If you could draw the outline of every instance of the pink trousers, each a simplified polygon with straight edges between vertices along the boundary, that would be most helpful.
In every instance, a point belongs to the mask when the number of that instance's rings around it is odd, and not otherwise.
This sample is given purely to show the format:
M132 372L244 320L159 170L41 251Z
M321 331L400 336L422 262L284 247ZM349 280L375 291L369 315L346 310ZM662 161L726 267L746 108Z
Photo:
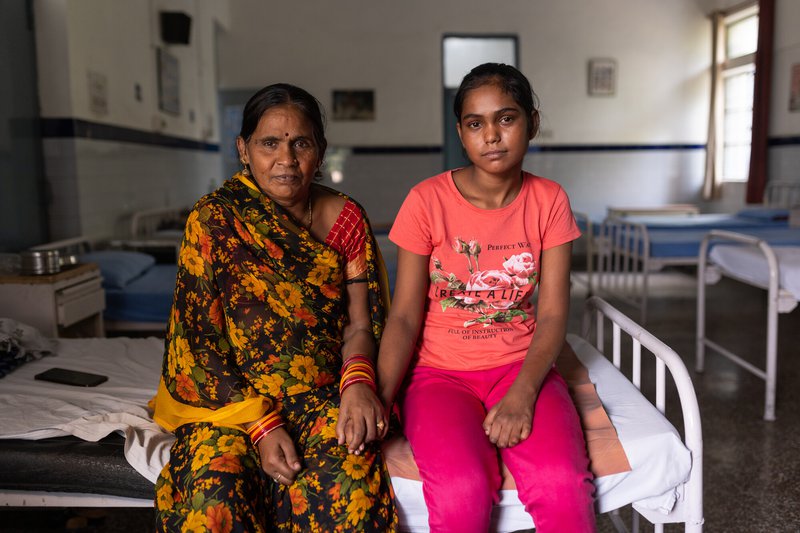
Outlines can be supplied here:
M453 371L422 367L414 368L401 402L401 412L404 430L412 448L421 476L431 532L486 533L490 525L492 505L497 502L501 479L498 455L514 477L520 499L533 519L538 533L595 532L594 490L580 421L563 378L553 369L546 376L534 406L532 433L526 440L513 447L498 450L489 440L481 425L490 408L502 398L518 374L522 362L489 370L475 371Z

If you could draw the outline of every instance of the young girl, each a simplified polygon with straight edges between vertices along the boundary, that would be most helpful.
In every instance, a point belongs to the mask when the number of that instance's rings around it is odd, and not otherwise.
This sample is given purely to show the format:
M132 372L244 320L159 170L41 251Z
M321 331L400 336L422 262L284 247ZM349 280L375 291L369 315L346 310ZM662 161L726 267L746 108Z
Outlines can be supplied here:
M565 383L553 365L564 343L568 310L571 243L579 235L566 194L558 184L521 170L529 142L538 131L539 117L530 83L518 70L507 65L490 63L478 66L463 79L454 103L458 134L472 165L435 176L413 187L401 208L389 236L399 248L397 277L392 308L380 347L378 370L381 398L388 410L398 401L403 428L412 448L421 475L431 531L487 532L501 482L498 454L515 479L519 497L534 520L537 533L594 531L593 486L580 422ZM536 311L530 301L537 283L540 287Z

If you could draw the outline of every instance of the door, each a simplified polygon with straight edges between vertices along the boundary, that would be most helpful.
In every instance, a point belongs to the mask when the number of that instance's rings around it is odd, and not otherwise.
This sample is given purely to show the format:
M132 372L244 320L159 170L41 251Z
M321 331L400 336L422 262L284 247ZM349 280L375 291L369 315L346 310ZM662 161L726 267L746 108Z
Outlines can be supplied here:
M453 105L458 88L464 76L474 67L487 62L505 63L516 67L518 62L517 37L513 35L474 36L464 35L445 35L443 39L443 125L444 135L443 148L445 170L465 166L469 164L462 147L456 129L456 119L453 109Z

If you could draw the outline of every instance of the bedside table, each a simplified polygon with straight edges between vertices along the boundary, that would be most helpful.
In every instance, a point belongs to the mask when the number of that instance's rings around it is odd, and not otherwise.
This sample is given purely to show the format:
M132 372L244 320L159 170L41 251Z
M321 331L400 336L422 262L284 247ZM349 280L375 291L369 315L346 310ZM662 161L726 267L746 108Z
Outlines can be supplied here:
M105 307L105 294L99 269L95 264L89 263L74 266L53 275L0 275L0 316L7 317L35 327L44 335L50 337L72 337L79 336L104 337L102 312Z

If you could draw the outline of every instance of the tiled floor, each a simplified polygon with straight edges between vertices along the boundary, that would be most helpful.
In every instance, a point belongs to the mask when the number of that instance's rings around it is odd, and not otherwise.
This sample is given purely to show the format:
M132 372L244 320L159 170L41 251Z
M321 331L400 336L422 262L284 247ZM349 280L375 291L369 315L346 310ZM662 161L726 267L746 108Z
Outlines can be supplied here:
M777 422L762 421L764 382L719 356L708 355L705 373L694 373L695 305L695 278L682 272L656 278L647 328L683 356L692 374L700 403L704 437L705 461L704 470L705 532L800 532L800 380L800 309L780 317L779 374L777 393ZM709 288L709 331L747 356L754 365L763 365L765 317L765 292L726 279ZM41 532L70 531L93 532L152 532L152 510L108 511L105 515L75 520L72 511L0 510L0 530L10 532ZM585 292L576 284L573 296L570 330L577 332ZM601 532L613 531L609 521L601 517L599 527ZM71 516L76 527L86 522L86 527L69 529L65 525ZM682 531L682 527L667 525L666 532ZM619 304L620 309L634 316L634 311ZM652 525L644 524L640 531L653 531Z

